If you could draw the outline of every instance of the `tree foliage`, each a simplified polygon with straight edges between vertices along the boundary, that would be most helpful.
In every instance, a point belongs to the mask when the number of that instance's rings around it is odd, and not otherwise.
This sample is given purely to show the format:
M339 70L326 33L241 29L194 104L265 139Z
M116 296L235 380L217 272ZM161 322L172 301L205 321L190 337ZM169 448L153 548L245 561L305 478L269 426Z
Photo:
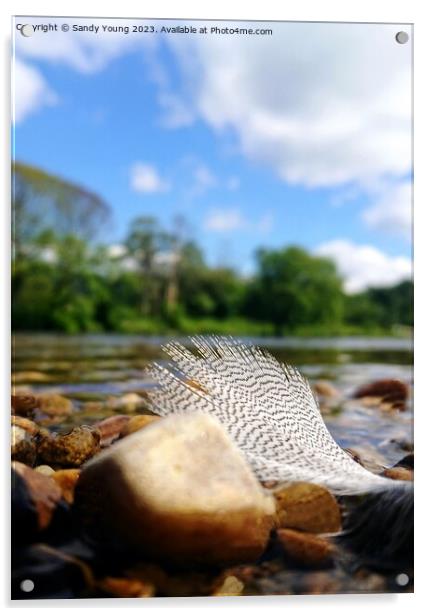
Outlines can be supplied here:
M12 272L12 309L13 327L18 330L79 332L94 331L115 331L148 333L175 332L211 332L251 334L288 334L309 331L332 334L339 332L390 332L396 326L413 326L413 285L409 280L389 288L374 288L355 295L346 295L343 291L342 281L332 260L312 255L300 247L290 246L278 250L260 249L256 256L256 273L248 279L227 267L208 267L201 249L185 232L186 223L176 220L174 230L168 231L154 218L142 216L132 221L119 252L95 240L96 231L109 215L109 207L96 194L38 169L17 163L13 168L14 184L13 196L15 247Z

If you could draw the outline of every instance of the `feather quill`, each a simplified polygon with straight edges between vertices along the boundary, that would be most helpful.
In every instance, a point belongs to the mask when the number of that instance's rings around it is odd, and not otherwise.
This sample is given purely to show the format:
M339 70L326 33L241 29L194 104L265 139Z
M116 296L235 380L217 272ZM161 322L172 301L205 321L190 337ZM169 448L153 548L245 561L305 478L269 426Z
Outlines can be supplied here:
M149 375L160 385L149 393L150 404L153 411L160 415L199 411L209 413L218 418L245 456L260 480L275 480L279 482L307 481L323 485L336 494L343 495L379 492L398 486L405 491L407 482L399 482L373 474L354 461L335 441L329 432L320 414L318 403L307 381L296 368L278 362L269 352L234 339L214 337L191 337L195 354L176 342L170 343L163 347L172 360L167 364L153 363Z

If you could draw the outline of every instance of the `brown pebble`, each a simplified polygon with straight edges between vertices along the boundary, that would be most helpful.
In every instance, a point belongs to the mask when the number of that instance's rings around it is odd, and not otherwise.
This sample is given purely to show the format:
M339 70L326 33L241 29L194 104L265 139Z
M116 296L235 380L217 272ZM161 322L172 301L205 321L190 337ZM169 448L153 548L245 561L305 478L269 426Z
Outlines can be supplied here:
M23 417L32 417L34 413L33 412L37 405L37 401L35 396L28 394L30 395L11 395L11 404L15 415L19 415Z
M155 588L153 584L136 579L106 577L99 582L98 585L103 592L111 596L119 598L138 598L153 597L155 594Z
M46 476L52 476L55 472L53 468L47 465L40 465L36 467L35 466L34 470Z
M25 502L21 502L21 507L32 508L29 512L32 515L36 515L36 521L38 530L43 531L49 526L62 495L60 489L53 479L35 471L24 464L17 462L12 462L12 470L23 480L29 499L29 503ZM12 483L14 490L14 479Z
M339 506L334 496L324 487L304 482L297 482L277 489L273 492L276 502L276 527L293 528L316 533L335 532L339 531L341 527L341 516Z
M98 429L101 435L101 446L104 447L108 446L115 440L119 437L122 430L130 420L130 416L126 415L114 415L96 423L93 427Z
M303 565L314 566L324 565L329 563L334 552L334 547L327 539L311 534L285 528L277 530L277 538L286 556L291 560Z
M377 398L382 402L391 404L392 407L404 410L406 406L406 402L409 392L408 384L396 379L381 379L365 385L356 390L353 396L355 398Z
M21 462L30 466L34 465L36 458L37 451L35 442L32 436L25 430L21 427L16 425L12 425L11 432L11 459Z
M68 434L59 435L43 434L38 436L38 460L54 467L78 467L95 454L100 448L100 434L98 430L87 426L73 428Z
M38 396L38 408L42 413L51 417L70 415L73 409L73 405L72 401L58 394L42 394Z
M75 486L78 480L80 473L80 469L66 469L55 471L51 476L52 478L57 484L61 489L63 498L67 503L72 504L74 500L74 494Z
M315 392L319 396L330 398L335 398L340 396L340 391L329 382L324 380L320 380L314 383L313 388Z
M33 421L29 418L16 415L11 415L11 424L17 426L18 426L24 430L32 436L36 435L40 429L38 425Z
M212 594L212 596L241 596L243 592L244 588L244 583L239 579L235 576L229 574L223 581L216 589Z
M137 416L130 417L128 422L122 427L120 434L120 438L125 437L147 426L160 419L158 416L146 415L135 415Z
M389 468L384 471L383 475L387 477L395 480L410 481L414 481L414 471L410 469L402 467L392 467L394 468Z

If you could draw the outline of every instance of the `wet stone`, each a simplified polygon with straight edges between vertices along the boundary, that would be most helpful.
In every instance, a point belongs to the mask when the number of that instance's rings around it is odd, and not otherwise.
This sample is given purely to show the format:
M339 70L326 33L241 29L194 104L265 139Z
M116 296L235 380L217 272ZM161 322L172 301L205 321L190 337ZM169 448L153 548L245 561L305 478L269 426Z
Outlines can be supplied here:
M326 539L313 534L283 528L277 531L277 539L282 548L285 555L290 560L301 565L310 566L325 566L331 564L334 551L334 546Z
M36 435L39 432L40 428L35 422L28 418L16 415L11 415L11 423L13 426L17 426L21 428L25 431L32 436Z
M123 598L138 598L153 597L155 594L155 588L153 584L149 582L144 582L138 579L121 578L111 577L107 577L99 581L98 586L102 592L112 597Z
M11 395L11 403L14 414L24 417L33 417L34 413L34 410L37 406L37 401L35 396L31 395L21 395Z
M328 381L321 380L314 383L313 388L316 394L321 397L330 398L340 398L340 393L338 389Z
M397 379L381 379L365 385L357 389L354 393L353 397L358 399L361 398L366 399L364 398L378 399L379 402L388 403L390 409L392 408L402 410L406 409L406 403L409 393L409 388L407 384Z
M13 534L18 540L22 540L27 536L45 530L49 527L62 496L60 489L53 479L35 471L21 462L12 462L12 516Z
M55 467L79 467L100 450L100 434L98 430L87 426L82 426L73 429L68 433L61 435L53 435L49 434L39 435L38 440L38 459L44 463Z
M25 430L21 426L13 425L11 429L11 459L21 462L30 466L33 466L35 462L37 452L36 445L32 436Z
M274 503L272 496L264 491L244 458L218 421L206 414L192 413L183 415L170 415L114 444L84 466L76 488L75 504L89 533L106 545L108 541L143 553L158 560L182 563L230 563L254 560L260 556L265 549L273 523Z
M313 484L299 481L277 489L273 492L276 502L276 527L291 528L315 533L336 532L341 529L341 515L338 503L334 497L326 488Z
M73 405L72 401L58 394L51 394L42 394L38 396L38 410L45 415L52 417L70 415L73 410Z
M93 427L98 429L101 435L101 446L106 447L119 438L122 430L131 419L129 415L114 415L96 423Z
M141 396L133 392L123 394L123 395L117 398L112 398L108 400L108 406L113 409L125 413L131 413L135 412L139 410L144 410L147 405L145 399Z
M243 592L245 586L243 582L239 579L232 575L228 575L223 581L216 589L212 594L214 596L241 596Z
M66 469L53 472L51 476L52 478L61 489L63 499L69 504L72 504L74 500L75 487L79 477L80 473L80 469Z
M130 417L129 421L125 424L121 431L120 436L122 438L134 433L139 430L148 426L154 422L160 419L159 417L150 415L135 415L137 416Z
M40 473L43 475L48 476L48 477L53 475L55 472L53 468L47 465L40 465L34 468L35 471Z

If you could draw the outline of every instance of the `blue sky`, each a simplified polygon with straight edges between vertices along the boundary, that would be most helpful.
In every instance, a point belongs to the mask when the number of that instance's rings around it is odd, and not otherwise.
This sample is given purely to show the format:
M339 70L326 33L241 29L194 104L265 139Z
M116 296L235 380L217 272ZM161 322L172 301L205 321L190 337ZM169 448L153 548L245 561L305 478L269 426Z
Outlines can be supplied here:
M15 115L14 137L15 157L98 191L113 208L112 222L103 233L104 242L120 244L134 216L153 215L170 229L178 213L187 218L190 235L201 245L210 263L230 265L245 273L253 271L253 254L258 246L273 247L297 244L335 259L350 291L356 291L370 284L391 284L407 277L410 271L411 160L410 155L410 43L403 47L394 41L394 33L407 27L287 23L270 25L275 30L272 37L156 35L147 38L143 35L36 32L28 39L16 31L14 111ZM24 23L91 24L91 20L31 18ZM92 23L127 24L123 21L96 20Z

